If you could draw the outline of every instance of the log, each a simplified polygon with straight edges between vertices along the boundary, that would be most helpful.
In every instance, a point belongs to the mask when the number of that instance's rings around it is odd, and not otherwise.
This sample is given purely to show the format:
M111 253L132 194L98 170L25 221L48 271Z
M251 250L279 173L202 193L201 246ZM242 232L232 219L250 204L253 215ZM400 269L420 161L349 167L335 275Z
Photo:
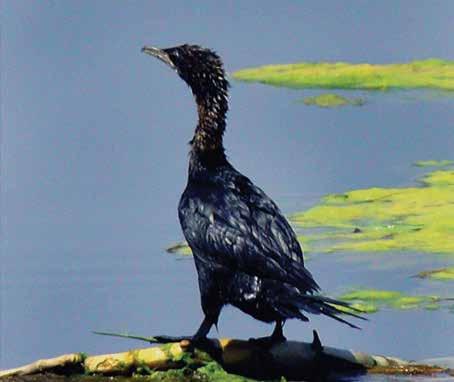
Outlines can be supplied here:
M268 347L249 341L230 339L210 339L202 349L192 349L191 343L187 340L150 347L135 349L119 353L89 356L79 353L65 355L55 358L37 361L25 366L9 370L0 371L0 379L11 382L20 380L13 377L40 373L51 372L67 375L82 374L116 376L114 375L129 376L136 374L152 374L172 370L181 372L181 380L187 380L190 373L203 373L208 381L219 377L219 372L229 376L229 380L246 380L242 377L258 379L273 379L283 377L290 380L313 380L325 377L341 375L346 376L371 373L376 374L409 375L454 375L454 370L435 365L414 363L393 357L374 355L337 348L322 346L316 334L314 334L314 341L310 343L291 341L282 342ZM210 378L210 373L218 376ZM172 380L178 380L174 374Z
M73 369L79 366L83 366L84 358L84 354L80 353L71 353L73 354L68 354L49 359L42 359L18 368L0 371L0 379L13 376L21 376L35 374L44 372L52 370L54 371L58 369L62 370L67 369Z

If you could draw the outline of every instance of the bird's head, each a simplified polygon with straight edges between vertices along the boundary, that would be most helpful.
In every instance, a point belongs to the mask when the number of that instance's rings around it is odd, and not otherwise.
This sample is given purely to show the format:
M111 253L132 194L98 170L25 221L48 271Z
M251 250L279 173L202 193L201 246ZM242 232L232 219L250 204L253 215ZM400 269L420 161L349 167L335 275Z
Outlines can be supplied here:
M219 96L226 97L229 84L225 77L225 73L221 59L215 52L197 45L190 45L186 44L180 46L162 49L154 47L146 46L142 48L142 52L146 53L159 59L176 71L179 75L189 86L196 97L201 99Z

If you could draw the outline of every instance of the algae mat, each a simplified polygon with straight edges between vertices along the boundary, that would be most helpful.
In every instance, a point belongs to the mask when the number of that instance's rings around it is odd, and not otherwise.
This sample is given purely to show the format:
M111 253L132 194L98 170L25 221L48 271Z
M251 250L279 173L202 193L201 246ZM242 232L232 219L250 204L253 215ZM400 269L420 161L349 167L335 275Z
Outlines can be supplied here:
M320 203L313 208L290 217L293 224L302 228L317 228L323 231L299 237L309 251L325 252L348 251L386 251L390 250L415 251L454 255L454 170L437 170L422 177L420 187L396 188L373 188L356 190L340 194L332 194L324 197Z
M454 165L454 161L450 160L419 160L421 161L416 161L413 166L420 167L445 167Z
M399 291L387 290L362 289L354 290L339 296L339 299L349 302L353 308L358 309L364 313L374 313L384 308L404 310L422 309L429 310L437 310L443 307L448 308L450 312L454 312L454 299L450 298L441 298L437 296L419 295L407 295ZM343 307L339 309L348 311L350 309Z
M403 63L378 65L368 64L355 64L343 62L321 62L315 63L309 62L281 65L270 65L243 69L235 72L231 75L236 80L248 82L258 82L275 86L294 88L326 88L351 89L384 90L393 88L402 89L428 88L433 89L454 90L454 61L438 59L428 59Z
M326 94L322 94L317 96L309 97L304 98L303 103L308 106L316 106L324 108L332 108L344 106L361 106L365 104L365 100L361 98L349 98L345 97L332 93L328 93Z
M418 273L417 277L425 279L430 279L440 281L454 281L454 267L445 267L447 268L442 268L433 270L425 271Z

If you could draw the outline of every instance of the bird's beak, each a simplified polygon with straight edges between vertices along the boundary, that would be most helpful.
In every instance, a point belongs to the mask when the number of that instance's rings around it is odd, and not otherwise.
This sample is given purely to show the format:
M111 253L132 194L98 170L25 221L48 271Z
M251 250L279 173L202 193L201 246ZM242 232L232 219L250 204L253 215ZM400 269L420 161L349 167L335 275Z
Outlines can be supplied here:
M169 56L164 50L154 47L144 46L141 51L145 53L155 57L159 59L168 65L173 69L175 70L176 68L175 64L172 62Z

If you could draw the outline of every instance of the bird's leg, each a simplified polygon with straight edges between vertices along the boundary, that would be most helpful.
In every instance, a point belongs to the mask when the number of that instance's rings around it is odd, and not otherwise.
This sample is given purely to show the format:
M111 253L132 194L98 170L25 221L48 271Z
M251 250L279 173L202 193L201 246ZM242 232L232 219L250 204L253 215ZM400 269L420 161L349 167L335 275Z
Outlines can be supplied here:
M192 340L194 342L202 341L206 339L209 332L213 324L215 324L217 320L213 320L210 316L206 315L199 328L195 334L193 335Z
M253 338L249 339L249 341L259 346L262 346L268 348L272 347L273 345L278 343L285 342L286 338L283 333L283 328L285 321L283 320L277 320L273 331L271 335L272 336L257 338Z
M184 350L191 353L197 348L209 354L214 360L220 361L222 357L222 351L219 344L218 340L211 340L207 338L207 336L213 324L217 323L217 318L214 320L212 316L206 315L199 328L196 333L192 336L155 336L153 337L156 342L163 343L171 343L175 342L188 341L184 346ZM179 345L183 348L183 342Z
M213 325L217 324L218 314L214 316L206 315L199 328L192 338L188 347L188 351L193 351L194 348L197 348L206 352L214 359L220 361L222 357L222 351L219 344L219 341L215 340L211 340L207 338L208 333Z
M276 324L275 327L271 336L274 342L278 343L279 342L285 342L286 340L286 338L283 333L283 328L285 321L279 320L275 322L277 323Z
M212 319L208 316L205 317L196 333L192 336L172 336L162 335L154 336L157 342L162 343L179 342L185 340L189 341L194 344L200 343L201 342L205 342L207 339L207 335L211 328L214 323Z

